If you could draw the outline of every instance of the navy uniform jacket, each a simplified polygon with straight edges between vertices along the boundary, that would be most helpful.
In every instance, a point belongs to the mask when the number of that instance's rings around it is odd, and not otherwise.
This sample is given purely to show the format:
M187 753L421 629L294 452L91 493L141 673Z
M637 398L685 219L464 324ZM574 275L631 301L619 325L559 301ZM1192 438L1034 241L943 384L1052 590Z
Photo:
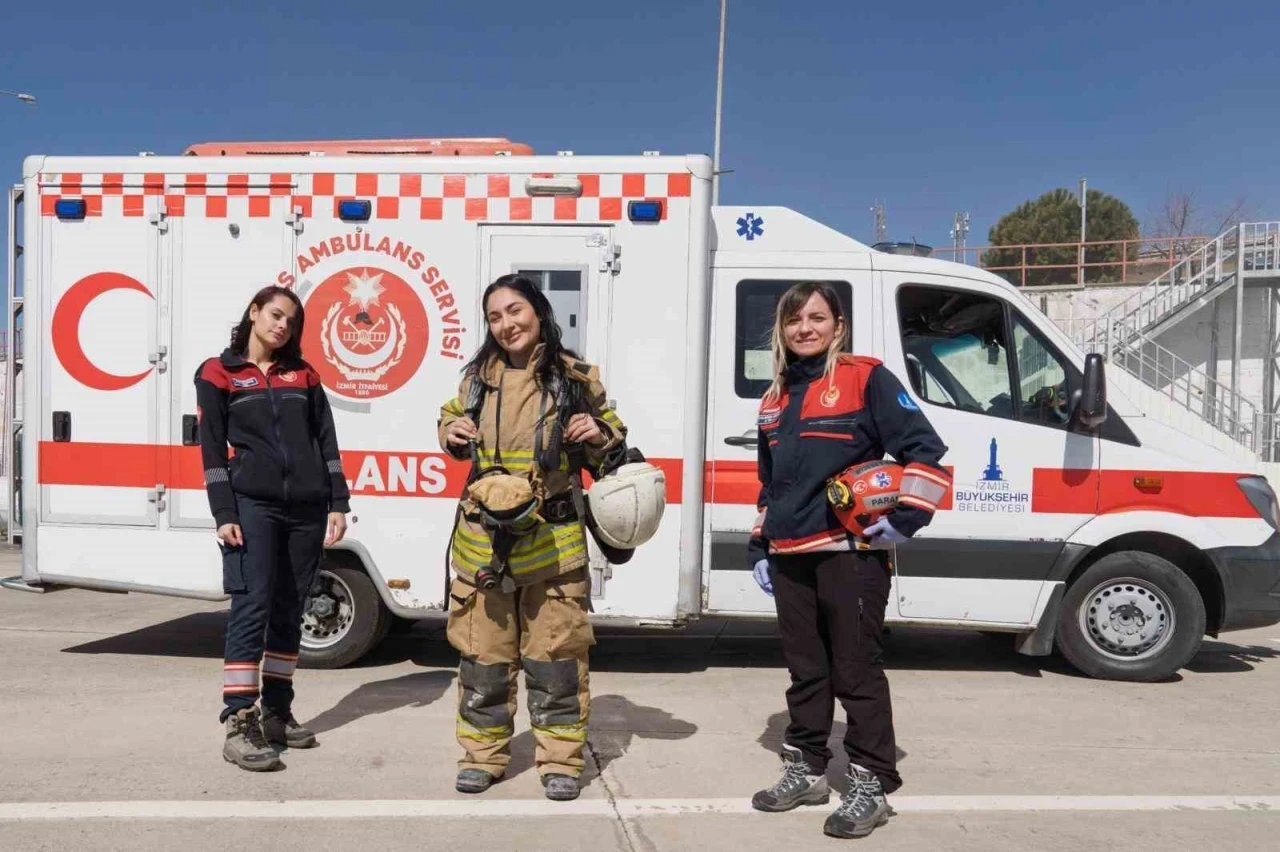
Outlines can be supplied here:
M911 536L928 523L951 488L951 475L939 464L947 448L920 409L895 376L875 358L841 355L830 382L824 376L826 355L794 361L785 373L781 398L762 402L758 422L759 514L748 555L752 564L772 553L794 553L850 549L849 533L839 522L826 499L827 480L854 464L883 459L887 454L904 467L899 503L886 517L901 534Z

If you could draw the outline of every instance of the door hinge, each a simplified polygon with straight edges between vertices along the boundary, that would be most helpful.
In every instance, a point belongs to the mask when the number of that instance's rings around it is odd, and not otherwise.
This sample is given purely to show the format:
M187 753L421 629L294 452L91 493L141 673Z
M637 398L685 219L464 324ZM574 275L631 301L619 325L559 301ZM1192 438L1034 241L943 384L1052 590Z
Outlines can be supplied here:
M158 482L154 489L148 491L148 501L155 504L157 513L165 511L166 506L166 502L164 498L166 491L166 485Z
M608 272L613 275L619 274L621 270L621 265L620 256L622 252L622 246L616 243L611 246L607 246L602 250L599 271L604 272Z
M167 364L164 362L167 355L167 346L158 346L158 350L149 354L148 357L149 362L155 365L157 373L163 373L167 371Z
M167 207L162 199L157 199L155 211L150 215L150 223L156 227L160 233L167 233L169 226L167 219Z
M304 221L303 210L301 206L295 206L285 220L288 225L294 230L295 234L302 234L304 229Z

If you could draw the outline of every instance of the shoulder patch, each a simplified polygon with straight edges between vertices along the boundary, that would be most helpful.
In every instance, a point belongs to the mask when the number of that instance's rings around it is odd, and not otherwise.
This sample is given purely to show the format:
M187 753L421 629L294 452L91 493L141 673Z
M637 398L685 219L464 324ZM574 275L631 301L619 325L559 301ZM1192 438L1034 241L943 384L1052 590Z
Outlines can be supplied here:
M777 424L781 417L783 409L780 405L772 405L767 407L762 407L759 412L757 422L758 427L765 428L773 426Z
M907 391L903 390L898 395L897 399L900 406L904 409L910 411L921 411L916 402L910 396Z

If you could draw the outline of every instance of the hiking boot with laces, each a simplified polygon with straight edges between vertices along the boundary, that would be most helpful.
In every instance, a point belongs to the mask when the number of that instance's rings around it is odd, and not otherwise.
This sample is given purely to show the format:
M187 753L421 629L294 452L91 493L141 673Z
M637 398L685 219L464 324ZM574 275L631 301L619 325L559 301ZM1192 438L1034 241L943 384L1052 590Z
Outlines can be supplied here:
M848 787L838 808L829 816L824 824L824 835L840 838L865 838L876 828L886 823L893 812L888 804L880 781L873 773L862 767L851 764L847 777Z
M315 747L318 742L313 732L299 724L292 714L280 715L269 708L264 707L262 713L262 727L269 744L284 746L291 749L305 749Z
M757 792L752 799L752 806L757 810L769 812L783 812L802 805L815 805L828 803L830 793L825 774L815 772L807 763L799 750L784 744L781 754L784 770L782 778L770 788Z
M255 706L238 711L227 718L225 723L226 735L223 751L223 759L249 771L272 771L279 768L283 765L278 755L268 742L262 728L260 712Z

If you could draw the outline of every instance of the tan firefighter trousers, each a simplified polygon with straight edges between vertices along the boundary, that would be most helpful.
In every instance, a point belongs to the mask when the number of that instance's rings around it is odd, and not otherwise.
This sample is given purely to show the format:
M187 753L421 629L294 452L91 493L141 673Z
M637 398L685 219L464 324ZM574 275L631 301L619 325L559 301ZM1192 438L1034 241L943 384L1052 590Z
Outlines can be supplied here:
M458 767L482 769L500 778L509 762L520 669L525 671L528 710L536 746L535 762L540 775L559 773L577 777L582 771L589 713L588 650L595 640L588 613L590 579L586 567L517 588L513 593L482 589L456 578L450 588L449 643L460 652L459 697L456 723L457 738L465 753Z

